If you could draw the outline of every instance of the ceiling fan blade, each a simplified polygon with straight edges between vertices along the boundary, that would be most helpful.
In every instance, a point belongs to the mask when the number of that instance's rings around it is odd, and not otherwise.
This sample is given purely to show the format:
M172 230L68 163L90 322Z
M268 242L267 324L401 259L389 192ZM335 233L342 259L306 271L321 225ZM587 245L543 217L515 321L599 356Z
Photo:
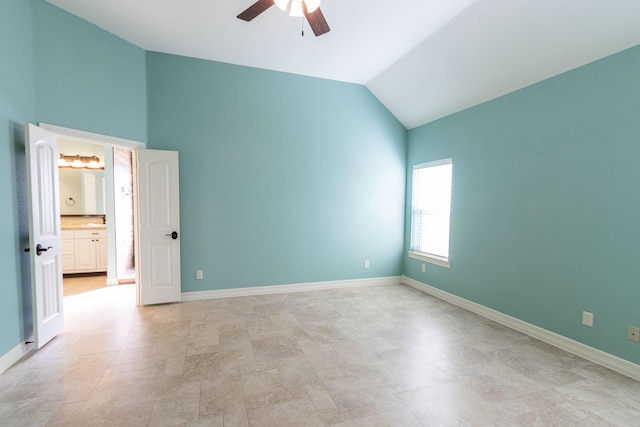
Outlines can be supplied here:
M303 10L307 20L316 37L331 31L324 16L319 7L311 13L307 12L306 5L307 4L303 3Z
M250 21L252 20L273 5L274 5L274 0L259 0L242 12L236 17L246 21Z

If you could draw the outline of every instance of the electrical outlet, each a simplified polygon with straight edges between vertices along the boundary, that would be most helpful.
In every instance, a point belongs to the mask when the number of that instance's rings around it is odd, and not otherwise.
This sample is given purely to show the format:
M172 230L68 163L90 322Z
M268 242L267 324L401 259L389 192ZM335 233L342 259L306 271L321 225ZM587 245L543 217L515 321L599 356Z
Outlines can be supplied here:
M628 326L628 332L627 339L631 341L638 342L640 342L640 328L631 326Z
M369 269L369 260L365 260L364 263L364 267L365 269Z
M196 280L203 280L203 270L197 270L196 273Z
M425 273L426 271L426 265L424 264L422 264L422 272Z
M582 316L582 324L589 327L593 327L594 317L593 313L587 312L588 311L583 311Z

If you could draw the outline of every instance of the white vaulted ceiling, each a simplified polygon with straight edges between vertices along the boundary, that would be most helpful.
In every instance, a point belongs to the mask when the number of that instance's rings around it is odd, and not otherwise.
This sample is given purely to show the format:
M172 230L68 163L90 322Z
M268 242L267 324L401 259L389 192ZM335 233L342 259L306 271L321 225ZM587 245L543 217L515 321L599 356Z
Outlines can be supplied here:
M256 0L47 0L53 4L98 26L144 49L341 81L363 84L409 129L529 85L633 46L640 44L640 0L322 0L321 8L331 29L329 33L316 38L305 23L305 37L300 36L303 19L290 17L274 6L250 22L239 21L236 16Z

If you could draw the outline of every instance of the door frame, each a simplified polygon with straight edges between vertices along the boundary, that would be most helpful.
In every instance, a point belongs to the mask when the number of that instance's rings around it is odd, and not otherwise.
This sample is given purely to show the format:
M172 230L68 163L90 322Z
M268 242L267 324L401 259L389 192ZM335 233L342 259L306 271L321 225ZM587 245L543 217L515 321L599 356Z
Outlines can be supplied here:
M106 146L111 146L128 149L132 151L142 148L146 148L146 143L138 141L89 132L45 123L38 123L38 126L55 134L60 137L78 142L88 143ZM141 305L141 287L138 279L136 282L136 305ZM137 209L133 209L135 241L138 239L137 233L138 215ZM137 245L134 245L134 255L135 259L139 259ZM133 175L136 176L137 172L137 166L134 161L133 168Z

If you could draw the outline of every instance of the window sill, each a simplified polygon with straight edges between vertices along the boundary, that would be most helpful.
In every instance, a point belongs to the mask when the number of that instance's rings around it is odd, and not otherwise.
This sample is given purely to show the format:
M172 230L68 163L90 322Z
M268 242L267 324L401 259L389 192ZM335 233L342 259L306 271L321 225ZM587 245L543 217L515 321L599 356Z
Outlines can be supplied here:
M407 255L411 258L417 259L425 262L441 266L446 268L450 268L450 263L448 258L441 257L434 255L423 253L421 252L409 251Z

